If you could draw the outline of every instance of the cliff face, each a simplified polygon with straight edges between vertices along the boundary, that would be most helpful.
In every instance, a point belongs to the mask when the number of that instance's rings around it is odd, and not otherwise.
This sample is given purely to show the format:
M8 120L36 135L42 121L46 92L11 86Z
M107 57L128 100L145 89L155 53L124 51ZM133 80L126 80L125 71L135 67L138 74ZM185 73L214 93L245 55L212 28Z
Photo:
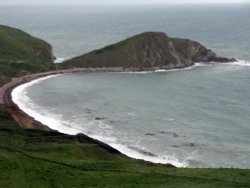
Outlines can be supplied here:
M165 69L185 67L192 65L196 62L208 62L212 61L227 62L235 60L232 59L218 57L215 53L201 45L200 43L186 39L172 38L168 37L165 33L147 32L127 39L118 43L114 44L78 57L72 59L61 64L61 68L80 67L118 67L129 68L133 67L141 69L148 68L161 68Z
M51 45L44 41L40 39L34 37L18 29L13 28L6 26L0 25L0 73L8 77L11 77L23 75L30 73L34 73L39 72L46 71L50 70L54 68L53 59L52 49Z
M51 45L48 44L48 46L44 48L34 47L32 49L32 53L34 56L35 57L36 57L42 60L49 62L53 62L54 58L52 51L52 49Z

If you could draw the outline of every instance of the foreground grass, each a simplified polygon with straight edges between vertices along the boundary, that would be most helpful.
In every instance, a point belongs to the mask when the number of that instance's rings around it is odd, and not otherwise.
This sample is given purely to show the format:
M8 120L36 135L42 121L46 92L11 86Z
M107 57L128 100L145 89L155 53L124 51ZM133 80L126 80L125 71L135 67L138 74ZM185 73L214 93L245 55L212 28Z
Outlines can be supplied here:
M38 130L23 130L19 129L9 115L2 108L0 115L0 188L15 187L21 188L32 187L126 187L221 187L250 187L250 170L232 169L182 169L172 168L162 165L157 165L132 159L118 153L109 151L89 141L83 135L71 136L58 133L37 131Z

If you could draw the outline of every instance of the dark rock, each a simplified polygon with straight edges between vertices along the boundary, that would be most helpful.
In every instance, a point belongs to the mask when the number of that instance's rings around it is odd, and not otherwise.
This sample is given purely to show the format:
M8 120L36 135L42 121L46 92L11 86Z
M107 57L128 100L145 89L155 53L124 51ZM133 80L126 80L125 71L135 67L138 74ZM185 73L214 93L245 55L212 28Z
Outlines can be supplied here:
M101 120L105 120L105 118L101 117L97 117L94 119L100 121Z
M33 52L32 52L34 56L45 61L52 62L54 61L54 57L52 51L52 46L48 44L47 43L47 47L43 48L45 47L41 48L37 47L33 47Z
M185 146L194 147L195 144L193 143L186 143L184 144Z
M218 57L213 57L208 60L211 61L222 63L233 62L237 62L237 60L233 58Z
M92 112L91 109L86 109L86 113L89 114Z
M167 133L164 131L159 131L159 133L163 134Z
M172 147L181 147L177 145L176 145L172 145Z
M129 146L129 148L135 150L140 153L144 155L146 155L152 157L157 157L157 155L155 154L140 148L132 146Z
M173 136L176 137L178 137L178 135L174 132L173 131Z
M147 133L144 135L150 136L154 136L156 134L151 133Z
M159 132L159 133L168 135L172 135L174 137L179 137L178 134L177 134L174 132L160 131Z
M154 154L145 150L142 150L139 152L145 155L153 157L157 157L158 156Z

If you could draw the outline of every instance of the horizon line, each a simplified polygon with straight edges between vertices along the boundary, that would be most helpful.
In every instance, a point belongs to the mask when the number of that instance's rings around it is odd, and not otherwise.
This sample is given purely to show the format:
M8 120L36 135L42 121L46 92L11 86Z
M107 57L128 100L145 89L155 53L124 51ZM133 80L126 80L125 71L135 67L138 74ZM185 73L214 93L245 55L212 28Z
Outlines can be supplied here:
M250 1L246 1L242 2L243 1L237 2L222 2L218 1L218 2L180 2L142 2L103 2L93 2L77 3L79 2L73 3L52 3L54 2L48 3L7 3L0 4L0 6L2 6L9 5L7 6L14 5L204 5L208 4L213 5L224 4L222 5L240 4L250 4Z

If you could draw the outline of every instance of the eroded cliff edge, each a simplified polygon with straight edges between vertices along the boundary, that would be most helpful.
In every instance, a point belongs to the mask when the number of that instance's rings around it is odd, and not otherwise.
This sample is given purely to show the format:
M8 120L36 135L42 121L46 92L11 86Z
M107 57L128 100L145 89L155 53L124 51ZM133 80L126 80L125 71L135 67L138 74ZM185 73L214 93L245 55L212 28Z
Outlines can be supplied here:
M31 73L35 73L47 71L55 69L55 66L53 62L54 57L52 51L52 46L48 43L40 39L36 38L25 32L19 29L10 27L8 26L0 25L0 86L4 85L7 82L13 77L21 76L26 75Z
M217 56L212 50L208 49L198 42L187 39L176 38L172 38L168 37L165 33L159 32L147 32L132 37L112 45L110 45L98 50L95 50L91 52L67 61L61 64L60 68L86 67L90 67L94 68L99 67L121 67L125 69L135 69L139 70L154 69L164 69L179 68L191 66L196 62L230 62L236 60L232 58L221 57Z

